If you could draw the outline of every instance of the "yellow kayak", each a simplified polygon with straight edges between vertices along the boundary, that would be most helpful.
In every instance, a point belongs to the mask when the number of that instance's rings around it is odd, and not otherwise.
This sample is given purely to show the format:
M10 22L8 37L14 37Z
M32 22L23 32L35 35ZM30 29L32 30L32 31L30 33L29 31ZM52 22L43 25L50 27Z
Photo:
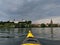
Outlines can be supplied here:
M21 45L41 45L37 39L35 38L31 31L29 31L26 38Z

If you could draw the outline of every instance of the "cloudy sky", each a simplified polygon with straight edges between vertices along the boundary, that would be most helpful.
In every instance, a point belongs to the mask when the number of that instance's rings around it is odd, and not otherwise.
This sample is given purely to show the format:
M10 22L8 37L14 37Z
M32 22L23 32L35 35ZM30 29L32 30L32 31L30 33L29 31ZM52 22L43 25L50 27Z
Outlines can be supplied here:
M60 0L0 0L0 21L3 20L3 21L11 19L10 20L16 19L17 20L25 19L26 20L32 20L34 24L35 22L38 23L39 21L39 24L41 19L42 21L42 22L46 20L47 19L54 19L56 22L59 22L60 18ZM58 20L59 21L57 21L57 20Z

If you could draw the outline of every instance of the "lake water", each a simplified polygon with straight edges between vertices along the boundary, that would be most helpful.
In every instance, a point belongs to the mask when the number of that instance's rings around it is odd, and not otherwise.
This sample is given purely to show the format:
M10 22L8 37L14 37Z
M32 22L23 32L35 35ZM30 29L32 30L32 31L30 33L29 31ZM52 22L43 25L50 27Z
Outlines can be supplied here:
M50 29L52 28L34 28L32 29L33 35L34 33L36 37L39 38L43 38L51 40L53 38L53 40L60 40L60 28L56 28ZM51 30L53 30L53 34L52 34L51 34ZM53 36L52 38L51 35L54 35Z
M49 45L55 45L55 42L56 42L56 44L60 45L58 43L59 42L60 43L60 28L53 28L53 29L50 28L32 28L32 29L29 28L0 28L0 45L20 45L20 43L22 43L22 41L25 39L26 35L30 29L31 30L37 39L40 39L39 41L41 41L43 43L43 45L48 45L49 44ZM51 33L51 30L53 30L53 34ZM52 43L53 40L53 43ZM52 37L52 36L54 36ZM47 42L48 42L48 43ZM50 44L49 43L50 43Z

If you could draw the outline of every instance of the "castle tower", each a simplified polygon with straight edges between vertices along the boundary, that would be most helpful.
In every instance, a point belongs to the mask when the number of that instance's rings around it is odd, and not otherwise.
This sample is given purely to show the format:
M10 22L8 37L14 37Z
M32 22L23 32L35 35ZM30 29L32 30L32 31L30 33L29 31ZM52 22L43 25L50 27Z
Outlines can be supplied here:
M50 24L53 24L53 20L51 18Z

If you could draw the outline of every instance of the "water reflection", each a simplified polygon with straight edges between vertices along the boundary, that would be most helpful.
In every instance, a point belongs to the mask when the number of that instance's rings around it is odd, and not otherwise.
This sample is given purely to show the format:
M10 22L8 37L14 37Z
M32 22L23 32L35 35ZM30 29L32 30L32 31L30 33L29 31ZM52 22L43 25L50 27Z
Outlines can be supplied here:
M51 39L53 40L54 37L53 32L53 23L52 18L50 23L51 25L50 29L51 27Z
M59 32L60 28L52 28L54 29L48 28L32 28L32 30L33 34L37 37L35 38L43 38L51 40L53 39L54 40L60 40L60 33L59 35L60 31Z
M60 37L59 32L60 34L60 28L52 28L54 29L50 28L31 28L33 29L29 28L0 28L0 38L2 36L6 36L4 37L9 36L14 37L19 36L17 37L24 35L26 35L30 29L31 31L32 29L33 34L38 38L51 38L56 39L54 38L59 39L60 39L59 35ZM52 31L51 32L51 30L52 30ZM53 34L53 32L54 32L54 33Z
M27 34L29 30L33 30L32 31L36 38L39 38L50 39L48 40L52 39L51 34L51 28L31 28L33 29L29 28L0 28L0 45L20 45L21 42L25 39L26 35ZM60 40L60 28L53 28L53 32L54 32L53 36L53 40Z
M0 28L0 37L5 35L6 36L20 36L24 34L25 36L26 34L30 29L28 28Z
M28 31L29 30L31 30L29 28L25 29L27 28L0 28L0 45L20 45L20 44L24 39L25 38Z

